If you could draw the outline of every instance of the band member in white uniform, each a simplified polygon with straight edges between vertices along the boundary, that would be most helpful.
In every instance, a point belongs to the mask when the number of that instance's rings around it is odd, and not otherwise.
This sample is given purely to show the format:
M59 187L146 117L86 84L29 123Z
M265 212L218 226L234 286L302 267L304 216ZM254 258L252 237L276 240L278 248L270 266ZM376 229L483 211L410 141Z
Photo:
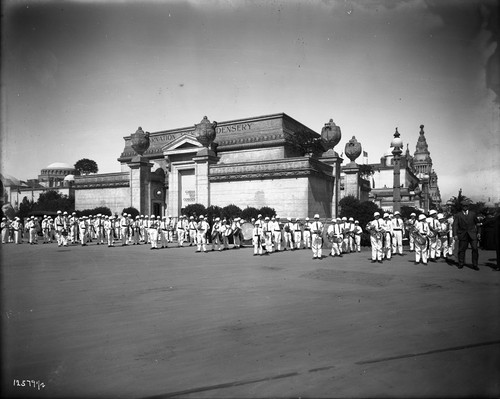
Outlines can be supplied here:
M428 252L429 261L436 262L436 256L439 250L438 246L439 246L440 242L438 238L439 221L437 219L437 210L430 210L427 220L429 231L428 237L429 241L429 245Z
M178 244L179 247L182 247L184 243L186 233L184 220L185 216L181 215L178 220L177 223L176 227Z
M161 248L168 248L168 222L166 216L163 216L163 217L160 222L159 231L161 246Z
M319 221L319 215L315 213L314 218L314 222L311 223L311 241L312 241L311 245L313 254L313 259L322 259L323 229L323 223Z
M303 229L303 241L304 249L310 249L311 247L311 225L309 217L306 217Z
M438 240L440 241L440 245L438 245L440 251L436 255L437 258L442 257L440 258L447 259L449 255L449 235L450 227L446 218L443 214L439 213L437 217L439 222L439 227Z
M262 246L263 235L260 220L256 220L252 218L252 223L254 223L254 226L252 230L252 242L254 250L253 256L262 255L263 251Z
M410 231L414 226L417 220L416 219L416 215L415 213L411 213L410 218L407 222L408 231ZM409 234L409 248L410 252L413 252L415 247L414 244L414 236L411 234Z
M394 255L396 254L403 255L403 239L405 232L404 223L402 219L399 211L394 212L394 218L391 220L393 236L392 239L392 251Z
M199 220L197 224L197 251L195 252L200 252L203 250L206 254L207 250L206 244L207 242L207 232L208 232L210 228L209 224L205 219L203 215L200 215Z
M367 229L370 233L370 237L372 252L372 258L371 262L373 263L377 262L382 263L383 253L382 249L383 241L384 228L384 224L382 220L380 220L380 213L375 211L374 216L374 220L368 223Z
M419 264L421 262L425 265L427 265L428 249L428 239L429 227L424 214L418 216L418 220L415 224L415 234L420 235L422 243L417 237L414 241L415 245L415 264Z
M281 252L281 246L282 234L279 222L275 216L273 216L269 225L270 228L272 232L273 240L273 250L277 252Z
M218 251L222 251L222 224L219 217L216 217L214 223L212 227L211 235L212 247L212 251L213 251L217 248Z
M291 249L293 250L294 247L293 242L293 234L292 227L291 218L287 218L287 222L284 224L283 228L283 232L284 250Z
M188 233L189 237L188 235L189 246L197 245L197 223L195 220L194 216L190 216L189 218Z
M82 246L86 246L87 245L88 235L88 225L87 218L86 216L82 216L79 220L78 224L78 228L80 236L80 242Z
M355 223L354 232L354 251L361 252L361 239L362 229L360 225L359 227L359 221L357 220L353 223Z
M341 231L340 226L337 222L337 218L333 218L332 223L327 230L327 234L328 238L331 243L331 249L330 256L338 256L342 257L341 250L341 246L343 242L343 235Z
M389 213L384 213L383 223L384 235L383 246L384 258L388 260L392 259L391 258L392 252L392 241L393 235L392 228L392 224Z

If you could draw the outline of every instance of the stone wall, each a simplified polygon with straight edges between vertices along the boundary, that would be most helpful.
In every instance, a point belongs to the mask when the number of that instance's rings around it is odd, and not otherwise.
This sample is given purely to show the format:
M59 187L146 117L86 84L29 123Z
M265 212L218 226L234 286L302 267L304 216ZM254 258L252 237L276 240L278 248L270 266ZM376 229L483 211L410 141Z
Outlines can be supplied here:
M76 176L74 185L75 191L75 210L91 209L103 206L110 208L113 213L120 213L125 208L131 206L130 183L130 172L120 172L116 173L102 174L82 176Z
M212 182L210 186L210 204L223 207L230 204L234 204L243 209L250 207L260 208L264 206L268 206L275 209L279 217L306 217L309 204L308 199L308 177L302 177L300 178L273 179L240 181L234 181Z

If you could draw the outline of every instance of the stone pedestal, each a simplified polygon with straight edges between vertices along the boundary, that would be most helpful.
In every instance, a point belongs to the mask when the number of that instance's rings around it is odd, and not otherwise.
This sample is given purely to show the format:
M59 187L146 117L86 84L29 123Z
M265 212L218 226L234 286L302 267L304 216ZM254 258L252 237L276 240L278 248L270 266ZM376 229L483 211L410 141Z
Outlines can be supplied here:
M202 204L206 207L210 206L210 192L209 173L210 165L215 164L219 161L219 158L215 155L214 151L209 148L203 148L197 152L196 156L192 157L195 164L196 186L196 195L197 197L196 202Z
M343 169L345 176L344 186L345 196L352 196L358 199L360 198L359 175L359 166L355 162L351 162L346 165Z
M338 203L340 199L340 178L341 166L343 159L331 148L318 159L325 163L332 166L332 175L334 179L332 198L331 209L331 213L330 217L334 218L338 216Z
M130 183L130 205L138 210L142 214L150 214L151 210L150 175L153 164L148 161L148 159L140 155L138 155L130 159L132 160L126 164L131 168Z

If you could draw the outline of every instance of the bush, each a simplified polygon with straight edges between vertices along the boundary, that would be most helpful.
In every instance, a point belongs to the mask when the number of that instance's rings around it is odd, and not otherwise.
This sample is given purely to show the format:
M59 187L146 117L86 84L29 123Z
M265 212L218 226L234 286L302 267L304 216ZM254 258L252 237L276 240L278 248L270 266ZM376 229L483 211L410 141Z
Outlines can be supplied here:
M136 208L132 207L127 207L129 208L125 208L122 210L122 214L125 213L127 213L127 215L131 215L132 218L135 219L135 217L139 215L139 211Z
M193 216L196 218L201 215L206 215L207 211L206 207L204 205L196 203L197 204L191 204L185 207L183 211L183 214L189 216L187 217Z
M85 216L89 216L93 215L94 216L98 214L104 215L111 216L112 214L111 210L107 207L97 207L93 209L87 209L80 211L76 211L77 217Z
M251 221L252 218L257 219L257 217L260 212L260 210L254 207L248 207L241 211L241 218L247 221Z
M267 217L271 218L274 216L276 216L276 212L274 208L270 208L270 207L265 206L261 208L259 212L261 214L263 218Z
M227 219L233 219L237 217L241 217L242 211L239 207L233 204L231 204L224 207L222 209L222 216Z
M210 221L214 221L217 217L221 218L222 216L222 207L212 205L206 208L206 215L208 220Z

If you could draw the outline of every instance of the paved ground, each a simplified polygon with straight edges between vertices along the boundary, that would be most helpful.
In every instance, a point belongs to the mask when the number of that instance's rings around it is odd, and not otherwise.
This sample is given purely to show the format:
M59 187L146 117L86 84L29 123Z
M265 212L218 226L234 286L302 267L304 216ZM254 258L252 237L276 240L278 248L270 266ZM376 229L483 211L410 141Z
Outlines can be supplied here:
M334 259L312 260L311 252L306 250L276 254L268 257L253 257L249 248L204 254L195 253L192 248L174 248L152 251L145 245L112 248L97 246L58 248L55 244L34 246L9 244L2 246L2 386L4 396L35 397L144 398L364 397L500 397L500 272L492 272L493 252L480 252L480 272L465 268L460 270L443 262L426 266L415 266L410 254L382 264L370 264L368 250ZM33 380L32 386L14 386L16 380ZM37 380L46 386L38 391Z

